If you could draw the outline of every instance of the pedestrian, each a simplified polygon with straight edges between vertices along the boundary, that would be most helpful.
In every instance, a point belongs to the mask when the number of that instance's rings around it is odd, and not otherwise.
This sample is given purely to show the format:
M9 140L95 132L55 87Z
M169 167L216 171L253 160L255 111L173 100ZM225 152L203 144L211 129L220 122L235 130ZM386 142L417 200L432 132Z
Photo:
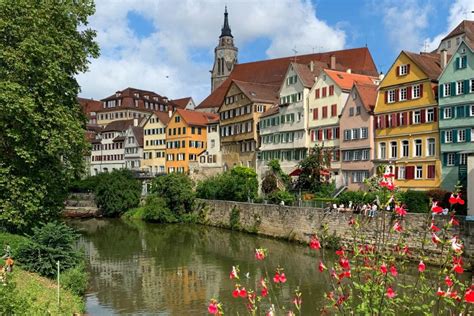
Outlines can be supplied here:
M12 258L10 257L8 257L5 262L6 268L5 267L6 272L13 272L13 268L14 262Z
M372 218L376 216L377 208L378 208L376 203L373 203L370 209L369 216L370 217Z

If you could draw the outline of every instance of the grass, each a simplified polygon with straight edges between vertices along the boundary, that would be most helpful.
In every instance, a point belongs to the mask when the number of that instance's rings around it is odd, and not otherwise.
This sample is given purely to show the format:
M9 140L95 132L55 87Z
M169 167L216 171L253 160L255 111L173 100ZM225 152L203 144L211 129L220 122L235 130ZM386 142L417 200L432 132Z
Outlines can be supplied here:
M84 312L85 306L82 297L73 294L68 290L64 289L60 289L60 305L57 304L57 286L56 281L46 278L34 273L28 272L15 265L14 270L11 276L11 280L16 284L16 300L26 302L28 307L28 315L71 315ZM29 239L23 236L0 232L0 256L4 255L4 246L7 241L10 244L13 256L19 246ZM0 260L0 265L4 265L4 260Z

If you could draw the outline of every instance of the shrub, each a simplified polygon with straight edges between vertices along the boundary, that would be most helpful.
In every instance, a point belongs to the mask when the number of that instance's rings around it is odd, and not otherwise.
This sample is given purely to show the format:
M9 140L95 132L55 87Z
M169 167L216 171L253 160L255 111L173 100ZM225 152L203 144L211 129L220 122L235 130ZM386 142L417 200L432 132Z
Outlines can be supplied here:
M266 194L269 194L277 190L278 190L277 181L277 180L276 176L272 173L267 173L262 182L262 192Z
M429 198L426 192L420 191L409 190L404 192L400 195L401 202L406 205L409 212L418 213L425 213L429 211Z
M60 276L60 282L61 286L69 290L75 294L79 296L83 296L87 289L88 281L88 277L84 264L80 264L61 273Z
M318 188L318 191L314 192L317 197L326 198L332 197L336 189L335 183L333 182L329 183L321 183Z
M105 173L100 176L95 190L96 200L97 204L105 216L113 217L114 216L119 216L127 210L138 206L142 189L140 181L134 178L132 172L128 170L117 170L110 173Z
M94 176L90 176L82 179L77 179L72 182L69 187L69 192L76 193L87 193L94 192L97 186L97 184L101 182L103 177L104 179L107 175L107 173L101 173L99 174Z
M207 199L217 199L220 194L219 192L222 188L220 186L220 177L222 176L216 176L198 182L197 186L196 187L196 195L198 198Z
M276 191L272 193L268 196L268 198L269 202L273 204L279 204L283 201L285 205L292 205L295 200L295 199L294 195L286 191Z
M20 299L19 295L14 283L10 280L6 285L0 284L0 315L27 315L31 307L27 301Z
M176 216L191 212L194 201L195 195L193 191L193 184L191 180L187 175L179 173L171 173L166 175L160 176L154 179L152 183L151 192L153 195L161 197L164 201L167 208Z
M166 201L161 197L152 195L147 197L145 204L143 207L142 218L144 221L158 223L173 223L178 221L177 216L172 212L170 210L167 206Z
M376 198L375 194L371 192L359 191L348 191L341 193L338 197L339 203L341 203L348 206L351 200L354 204L360 204L369 203L373 202Z
M448 201L451 194L451 193L445 190L441 189L433 189L426 192L427 196L440 203L437 204L443 207L449 207L449 203Z
M17 259L23 268L29 271L38 273L43 276L52 277L56 275L57 271L57 261L59 261L62 270L66 270L76 266L80 258L80 253L74 249L74 244L78 236L71 228L62 223L51 222L40 227L33 228L33 233L30 237L30 240L20 245L17 251Z

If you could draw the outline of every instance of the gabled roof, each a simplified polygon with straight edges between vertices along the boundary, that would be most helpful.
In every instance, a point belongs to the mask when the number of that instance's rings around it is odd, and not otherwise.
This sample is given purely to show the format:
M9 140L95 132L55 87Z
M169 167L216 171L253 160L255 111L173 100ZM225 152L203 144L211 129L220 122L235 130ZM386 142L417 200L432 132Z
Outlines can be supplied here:
M90 99L79 97L77 97L77 101L78 101L81 107L84 114L88 116L89 116L91 112L96 112L101 109L102 109L102 102L98 101L99 100Z
M262 118L274 115L279 113L279 108L281 108L277 105L275 105L266 110L260 117L261 118Z
M404 53L425 73L431 80L437 80L442 71L442 68L440 62L440 54L434 53L422 53L418 54L412 52L404 51L401 52Z
M192 99L192 97L183 97L185 98L176 99L169 101L175 104L178 108L185 109L188 104Z
M377 85L373 84L360 83L356 82L355 84L354 82L354 88L356 89L364 107L368 112L372 111L375 107L377 98Z
M143 134L144 136L143 127L135 126L133 126L132 129L132 131L134 135L137 140L139 147L143 147L143 143L144 139Z
M125 131L129 126L133 125L134 121L135 120L131 119L129 120L119 120L111 122L104 127L103 132L118 131Z
M297 73L302 82L304 87L306 87L311 88L313 85L315 81L315 77L319 75L319 74L324 68L325 64L320 62L313 62L313 71L311 71L310 66L305 64L293 63L291 63L291 65L296 73Z
M209 123L214 122L217 120L219 120L219 116L215 114L190 110L181 109L177 109L177 110L174 115L179 114L188 125L199 126L205 126Z
M324 71L341 89L346 90L350 90L354 84L354 83L358 83L373 84L375 79L376 80L379 78L370 76L351 73L331 70L325 69Z
M464 20L447 35L441 40L443 40L459 35L463 34L465 33L467 38L472 41L473 39L474 41L474 21Z
M161 122L165 125L167 125L171 117L170 118L169 113L162 112L158 111L154 112L154 113L159 120Z
M238 86L239 89L253 102L276 103L278 99L278 91L280 87L279 85L265 84L254 83L241 81L237 80L233 80L233 83Z
M336 69L341 70L345 70L349 68L355 73L377 76L378 74L375 64L367 47L328 52L288 57L238 64L235 65L233 70L228 78L195 108L199 109L220 107L224 100L228 88L233 80L265 84L273 84L281 86L290 63L295 62L303 64L307 64L311 61L325 64L325 68L330 68L331 55L336 58Z

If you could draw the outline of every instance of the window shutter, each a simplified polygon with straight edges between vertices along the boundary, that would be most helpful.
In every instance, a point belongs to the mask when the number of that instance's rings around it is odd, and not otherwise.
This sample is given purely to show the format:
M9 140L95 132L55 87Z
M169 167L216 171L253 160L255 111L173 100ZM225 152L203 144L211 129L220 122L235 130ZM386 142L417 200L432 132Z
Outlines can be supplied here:
M409 111L408 114L408 125L412 125L413 123L413 111Z
M399 167L395 167L395 179L398 179Z
M444 119L444 108L440 108L438 109L437 110L436 108L435 115L436 113L437 115L438 111L439 110L439 114L440 120Z
M318 141L322 140L322 131L320 128L318 131Z
M332 129L331 128L327 130L328 141L329 140L333 139L332 138Z
M466 132L466 142L471 142L471 128L467 128L465 134Z
M338 139L339 139L340 135L340 129L341 128L337 127L335 129L335 138Z
M455 128L452 132L453 138L453 143L457 143L457 131Z
M471 81L467 80L464 80L464 87L463 85L464 94L469 94L469 82Z
M458 106L456 109L457 118L461 118L464 117L464 106Z
M457 57L455 60L454 66L455 70L459 69L459 59L461 58Z
M438 98L444 97L443 96L443 85L440 84L438 87Z
M313 130L312 129L310 133L311 137L311 141L315 141L315 131Z
M414 179L414 166L407 166L405 170L406 170L406 179Z
M456 153L453 155L455 155L454 164L455 166L459 165L459 161L460 155Z
M445 131L441 131L441 143L444 144L445 142Z
M313 118L314 120L318 120L318 108L314 108L316 109L313 109Z
M420 111L421 123L425 123L426 119L426 111L427 110L423 109Z
M446 166L447 164L447 153L443 153L442 162L443 166Z
M428 165L428 178L430 179L434 179L435 177L435 165Z
M451 96L455 96L456 94L456 84L455 82L451 82Z
M385 115L385 127L389 127L390 126L389 123L389 115Z
M385 91L384 95L385 93L385 103L388 103L388 91Z
M378 120L378 116L374 116L374 122L373 120L374 124L374 130L378 129L378 123L377 125Z
M434 112L433 110L434 114L434 122L437 122L438 120L438 108L434 108Z
M395 89L395 102L398 102L399 100L399 89Z
M391 124L392 122L392 127L396 127L398 126L397 121L397 113L393 113L392 115L391 122L392 120Z
M396 68L396 75L399 76L400 76L400 68L398 65Z
M407 74L411 73L410 72L410 64L407 64Z
M410 100L412 98L412 94L413 86L409 86L408 88L407 86L407 100Z
M422 82L420 85L420 98L424 97L423 96L423 86L424 86Z

